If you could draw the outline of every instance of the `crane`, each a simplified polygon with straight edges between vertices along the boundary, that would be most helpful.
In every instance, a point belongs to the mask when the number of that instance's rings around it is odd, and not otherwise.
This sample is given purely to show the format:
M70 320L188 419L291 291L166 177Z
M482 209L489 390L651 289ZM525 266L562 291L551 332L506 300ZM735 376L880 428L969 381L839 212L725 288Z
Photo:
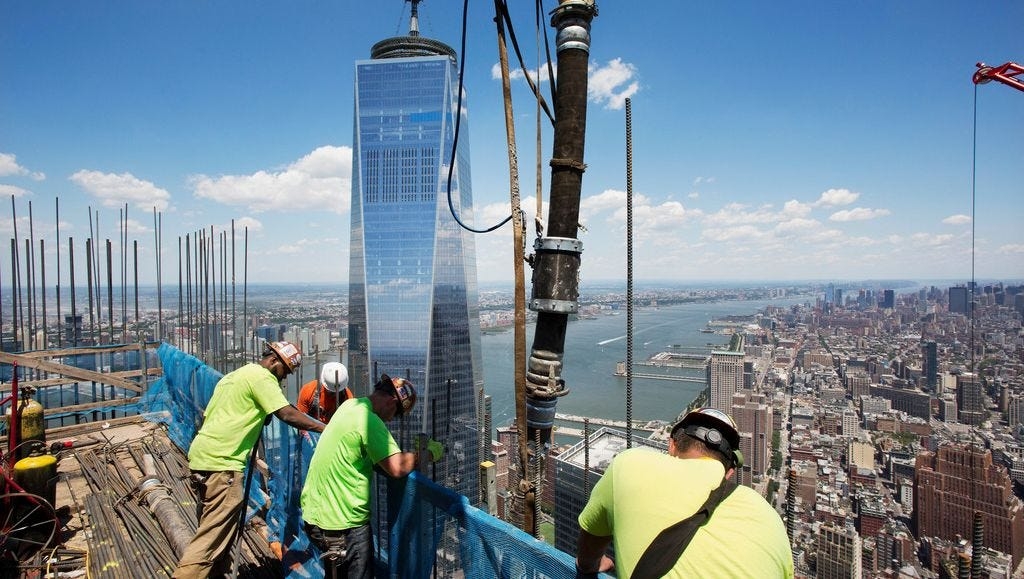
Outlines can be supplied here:
M1013 62L1008 62L998 66L989 66L979 61L976 65L978 69L973 76L973 82L976 84L983 84L995 80L1024 92L1024 82L1016 77L1024 73L1024 67Z

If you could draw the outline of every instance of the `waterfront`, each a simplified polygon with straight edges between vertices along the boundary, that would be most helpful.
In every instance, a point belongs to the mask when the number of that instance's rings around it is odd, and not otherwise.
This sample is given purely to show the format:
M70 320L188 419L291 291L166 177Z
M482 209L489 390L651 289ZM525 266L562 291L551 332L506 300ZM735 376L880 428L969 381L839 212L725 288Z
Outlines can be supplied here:
M625 404L626 378L614 375L615 363L626 358L626 311L621 311L570 322L566 334L563 378L572 392L558 401L557 412L618 420L625 420ZM633 361L640 362L672 345L696 348L712 343L719 347L728 343L728 336L700 332L709 321L731 315L753 315L769 305L789 305L811 301L809 296L771 300L725 301L710 303L691 303L667 307L638 309L634 312ZM496 332L482 335L482 349L486 393L492 397L493 423L496 427L509 424L514 417L513 357L514 331ZM633 377L633 420L673 420L705 386L690 382ZM534 326L527 325L526 350L530 351Z

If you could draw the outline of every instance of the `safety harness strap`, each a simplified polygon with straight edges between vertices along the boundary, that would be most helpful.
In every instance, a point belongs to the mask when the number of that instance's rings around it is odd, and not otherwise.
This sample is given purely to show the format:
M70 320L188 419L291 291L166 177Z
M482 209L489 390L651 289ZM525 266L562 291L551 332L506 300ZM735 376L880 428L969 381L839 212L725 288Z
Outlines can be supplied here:
M730 478L723 478L722 483L710 493L707 500L695 513L683 520L665 529L658 534L642 555L631 576L634 579L651 579L663 577L676 563L699 528L707 522L716 508L738 485Z

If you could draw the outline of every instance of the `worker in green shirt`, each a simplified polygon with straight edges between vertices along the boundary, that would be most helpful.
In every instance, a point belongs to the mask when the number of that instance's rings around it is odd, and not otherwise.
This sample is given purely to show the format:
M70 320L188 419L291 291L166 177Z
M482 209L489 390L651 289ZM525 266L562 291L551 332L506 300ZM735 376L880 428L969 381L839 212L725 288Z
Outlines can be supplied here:
M644 447L625 450L615 457L594 487L588 502L579 516L580 531L577 554L577 569L584 576L614 570L619 578L652 576L635 571L645 552L660 533L695 514L720 487L729 491L710 513L682 549L657 548L653 550L671 567L665 572L652 575L674 578L705 577L740 578L793 578L794 564L786 530L780 517L767 501L751 488L727 484L742 463L742 455L739 451L740 436L731 417L715 408L702 408L690 412L672 428L668 454ZM614 545L614 561L604 553L612 541ZM682 547L683 541L674 541L673 545Z
M225 576L229 573L231 562L230 551L240 529L240 519L245 505L243 471L268 415L272 414L295 428L317 432L323 432L324 424L308 416L286 400L280 383L300 365L301 354L294 344L281 341L267 343L259 363L249 363L225 375L219 380L204 413L204 421L189 448L190 481L197 493L198 529L182 555L173 575L174 579L187 579Z
M416 401L416 391L409 381L382 374L369 396L347 400L339 407L321 436L312 457L300 500L306 533L320 551L326 578L347 577L351 579L369 579L373 576L372 535L370 523L371 478L374 465L391 478L404 477L417 467L420 453L403 452L387 428L386 423L411 411ZM431 441L427 445L431 461L440 460L444 450L439 442Z

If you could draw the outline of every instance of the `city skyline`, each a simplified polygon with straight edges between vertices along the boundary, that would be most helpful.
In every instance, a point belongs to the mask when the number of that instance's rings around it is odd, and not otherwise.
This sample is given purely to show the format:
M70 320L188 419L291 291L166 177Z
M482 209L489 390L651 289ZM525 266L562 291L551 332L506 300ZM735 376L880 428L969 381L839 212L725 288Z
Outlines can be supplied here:
M624 98L631 98L634 160L634 275L639 279L709 280L848 279L1015 279L1024 272L1019 186L1011 170L1024 155L1024 141L1010 129L1024 120L1024 94L997 83L972 87L975 63L1021 62L1015 26L1024 16L1024 6L1011 2L974 5L919 2L788 9L754 4L673 7L673 24L651 35L651 15L625 3L603 3L593 25L586 163L581 204L582 280L605 280L625 277L625 205ZM170 6L45 2L5 4L0 10L0 65L6 80L0 91L0 196L14 196L21 237L27 237L28 201L32 202L36 238L47 239L47 279L54 279L54 202L60 199L61 248L88 235L88 207L100 212L100 239L116 237L121 208L129 206L127 230L140 244L142 282L153 283L153 207L162 213L164 274L174 260L175 237L210 228L249 230L249 282L346 282L349 272L324 269L325 261L347 262L352 143L351 108L354 62L366 58L373 42L407 27L408 5L397 1L370 3L342 2L313 9L235 2ZM508 164L492 16L472 7L466 47L466 106L473 109L474 227L489 227L508 215ZM532 222L535 113L516 63L512 63L523 208ZM481 282L512 280L512 230L509 225L477 238ZM420 8L422 33L459 49L460 25L455 3L427 0ZM538 68L532 33L533 10L512 14L529 69ZM551 138L548 130L540 154L546 192ZM13 234L10 211L0 217L0 232Z

